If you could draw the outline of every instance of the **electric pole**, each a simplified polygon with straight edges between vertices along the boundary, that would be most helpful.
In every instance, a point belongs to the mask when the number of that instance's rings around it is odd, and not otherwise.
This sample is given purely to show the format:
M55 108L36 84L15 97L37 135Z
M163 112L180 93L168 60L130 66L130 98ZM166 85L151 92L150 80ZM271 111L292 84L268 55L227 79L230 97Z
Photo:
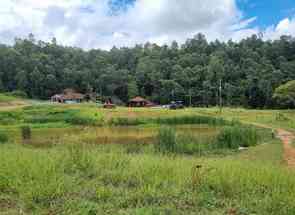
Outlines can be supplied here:
M220 78L219 87L219 103L220 113L222 113L222 81Z

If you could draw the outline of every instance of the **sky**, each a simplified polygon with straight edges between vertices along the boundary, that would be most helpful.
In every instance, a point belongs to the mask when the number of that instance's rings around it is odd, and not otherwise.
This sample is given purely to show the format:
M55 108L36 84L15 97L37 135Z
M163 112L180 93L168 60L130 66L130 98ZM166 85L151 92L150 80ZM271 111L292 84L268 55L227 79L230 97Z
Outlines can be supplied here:
M12 44L15 38L24 38L32 32L37 40L50 41L54 36L59 44L79 47L86 49L98 48L108 50L114 46L121 47L131 47L136 44L149 42L161 45L170 43L174 40L181 43L199 33L204 33L209 41L217 39L223 41L232 40L237 41L257 33L266 40L273 40L278 38L282 35L290 35L295 36L295 0L177 0L1 0L0 13L0 43Z

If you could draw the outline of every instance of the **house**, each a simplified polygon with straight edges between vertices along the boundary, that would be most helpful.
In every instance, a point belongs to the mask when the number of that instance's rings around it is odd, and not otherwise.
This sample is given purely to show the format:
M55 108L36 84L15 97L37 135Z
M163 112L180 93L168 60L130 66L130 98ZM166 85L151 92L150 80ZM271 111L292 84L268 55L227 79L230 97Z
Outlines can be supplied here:
M85 97L86 96L82 94L77 92L73 89L65 89L62 94L57 94L51 97L51 101L53 102L64 103L80 103L84 101Z
M134 98L130 100L129 99L128 106L131 107L152 107L156 105L150 101L139 96L138 96Z
M114 105L111 99L109 99L104 103L103 108L108 109L112 109L116 108L116 107L115 103Z

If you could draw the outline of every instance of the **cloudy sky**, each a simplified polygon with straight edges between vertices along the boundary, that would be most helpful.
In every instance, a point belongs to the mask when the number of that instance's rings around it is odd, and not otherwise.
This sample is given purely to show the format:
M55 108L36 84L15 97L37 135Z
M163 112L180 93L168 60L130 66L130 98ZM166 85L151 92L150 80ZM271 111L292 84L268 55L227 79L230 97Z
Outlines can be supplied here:
M15 37L26 37L29 33L33 33L37 39L48 41L53 37L57 38L59 44L82 47L86 49L95 48L109 49L113 46L132 46L137 43L154 42L160 44L168 44L174 40L181 42L199 32L204 33L209 40L226 40L230 39L239 40L254 33L263 35L265 39L275 39L284 34L295 36L295 0L1 0L0 13L0 43L12 44Z

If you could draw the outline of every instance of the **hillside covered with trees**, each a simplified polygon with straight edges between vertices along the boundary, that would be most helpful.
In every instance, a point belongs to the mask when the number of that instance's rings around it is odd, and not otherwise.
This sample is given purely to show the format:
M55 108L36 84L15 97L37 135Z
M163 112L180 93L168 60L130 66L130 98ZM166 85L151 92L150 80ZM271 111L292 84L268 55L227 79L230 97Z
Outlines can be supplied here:
M73 88L84 93L93 91L106 97L113 97L123 102L136 95L140 95L162 104L174 100L183 100L188 103L190 96L194 105L206 106L218 104L219 90L219 83L222 82L222 96L225 105L256 107L274 107L272 96L277 87L295 78L295 38L283 35L280 40L272 41L264 41L255 35L239 42L230 41L226 42L208 42L203 34L198 34L192 39L188 39L184 44L180 45L174 42L169 46L165 45L161 46L148 43L130 48L114 48L109 51L97 50L86 51L78 48L59 46L55 38L49 43L41 41L36 41L32 34L26 39L16 39L14 46L0 45L0 91L7 92L18 90L26 93L31 98L47 99L52 95L60 92L66 88Z

